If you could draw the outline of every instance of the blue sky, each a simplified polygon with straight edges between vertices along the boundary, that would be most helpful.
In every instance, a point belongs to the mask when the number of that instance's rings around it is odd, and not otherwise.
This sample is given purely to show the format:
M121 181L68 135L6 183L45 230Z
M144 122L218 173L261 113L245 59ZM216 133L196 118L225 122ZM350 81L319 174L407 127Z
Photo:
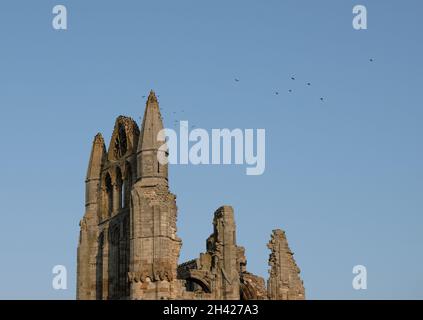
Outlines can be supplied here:
M166 125L172 126L174 120L186 120L201 128L266 128L266 170L263 176L246 176L244 166L170 166L170 182L178 204L178 234L183 240L181 261L197 257L212 229L213 210L224 204L233 205L238 229L237 242L246 247L249 270L267 278L268 242L272 228L284 228L299 265L309 299L423 299L422 164L422 105L423 48L421 37L423 26L421 1L278 0L186 1L20 1L2 1L0 8L0 97L2 150L0 160L0 195L2 226L0 234L0 298L75 299L76 251L80 219L84 212L84 180L93 136L100 130L109 141L115 118L121 114L131 116L138 121L144 110L144 96L153 88L158 94ZM357 4L367 5L369 30L359 31L352 29L352 7ZM63 3L68 9L68 31L57 31L52 28L52 7ZM59 264L66 265L68 272L68 290L57 291L52 288L52 267ZM368 274L368 290L355 291L352 287L352 267L358 264L366 265Z

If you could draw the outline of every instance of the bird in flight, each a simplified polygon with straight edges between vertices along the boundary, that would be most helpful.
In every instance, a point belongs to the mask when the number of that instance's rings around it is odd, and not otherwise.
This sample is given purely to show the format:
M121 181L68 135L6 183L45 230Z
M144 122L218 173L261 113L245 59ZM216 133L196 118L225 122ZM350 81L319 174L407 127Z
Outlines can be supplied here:
M277 91L275 91L275 95L278 95L280 93Z
M147 96L143 95L142 98L145 98Z
M309 86L312 84L309 82L306 84Z
M291 80L295 80L295 77L293 76L292 75Z
M375 60L372 58L370 58L369 61L372 62Z
M323 103L324 99L322 96L320 99Z
M236 81L234 82L239 82L239 79L237 78L233 79Z
M292 89L290 89L287 91L291 93L292 91Z

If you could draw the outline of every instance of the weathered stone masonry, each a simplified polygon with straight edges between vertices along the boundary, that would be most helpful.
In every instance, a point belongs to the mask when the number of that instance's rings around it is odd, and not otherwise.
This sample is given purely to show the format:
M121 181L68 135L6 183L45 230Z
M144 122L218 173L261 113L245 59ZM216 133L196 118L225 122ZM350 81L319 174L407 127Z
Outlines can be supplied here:
M299 276L300 271L289 248L285 234L282 230L274 230L267 248L271 250L269 261L270 269L266 287L264 279L248 272L244 248L236 244L236 228L233 209L229 206L223 206L216 210L213 221L213 233L207 238L205 251L197 258L178 265L182 240L178 238L176 225L177 215L176 197L168 189L168 166L160 164L157 159L158 153L167 153L159 148L162 143L157 141L157 134L163 127L159 105L154 92L150 92L146 105L141 131L133 119L122 116L117 118L108 150L100 133L95 136L90 157L86 181L85 213L80 223L77 269L77 299L214 299L251 300L256 299L293 300L306 298L303 283Z

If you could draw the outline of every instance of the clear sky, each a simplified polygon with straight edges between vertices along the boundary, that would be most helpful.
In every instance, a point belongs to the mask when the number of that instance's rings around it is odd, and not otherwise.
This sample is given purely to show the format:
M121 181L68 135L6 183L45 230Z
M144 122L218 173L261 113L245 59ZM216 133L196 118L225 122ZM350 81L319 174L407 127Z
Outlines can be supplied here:
M93 137L99 130L109 141L115 118L121 114L131 116L139 122L149 90L155 90L163 110L165 125L172 127L174 120L186 120L200 128L266 128L266 170L263 176L246 176L244 166L212 166L174 165L170 167L171 190L177 194L179 235L183 240L180 262L199 256L212 229L213 212L222 204L232 205L235 210L238 243L246 247L249 270L267 278L268 242L272 228L285 229L305 284L307 299L388 299L423 298L423 245L422 148L423 4L420 0L395 1L303 0L161 1L10 1L0 3L0 133L2 144L0 162L0 298L75 299L76 251L79 232L78 224L84 212L84 181ZM368 12L368 30L357 31L352 28L352 7L357 4L366 4ZM68 31L57 31L52 28L52 7L58 4L66 5L68 12ZM68 269L68 290L57 291L52 288L52 268L60 263ZM368 274L368 290L355 291L352 286L353 265L366 265Z

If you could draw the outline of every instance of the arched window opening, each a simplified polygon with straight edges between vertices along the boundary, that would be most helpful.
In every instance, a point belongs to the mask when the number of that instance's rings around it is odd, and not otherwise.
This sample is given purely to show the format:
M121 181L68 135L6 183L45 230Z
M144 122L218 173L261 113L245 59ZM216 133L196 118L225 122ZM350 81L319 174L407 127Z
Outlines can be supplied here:
M107 199L106 203L107 209L106 211L109 217L111 216L113 209L113 189L112 182L111 178L109 174L107 174L105 179L106 195Z
M201 280L200 279L192 278L187 278L185 284L186 291L195 292L199 292L210 293L210 289L208 285Z
M126 154L128 146L127 143L126 131L124 125L120 124L118 130L114 143L114 153L115 159L118 159L122 157Z

